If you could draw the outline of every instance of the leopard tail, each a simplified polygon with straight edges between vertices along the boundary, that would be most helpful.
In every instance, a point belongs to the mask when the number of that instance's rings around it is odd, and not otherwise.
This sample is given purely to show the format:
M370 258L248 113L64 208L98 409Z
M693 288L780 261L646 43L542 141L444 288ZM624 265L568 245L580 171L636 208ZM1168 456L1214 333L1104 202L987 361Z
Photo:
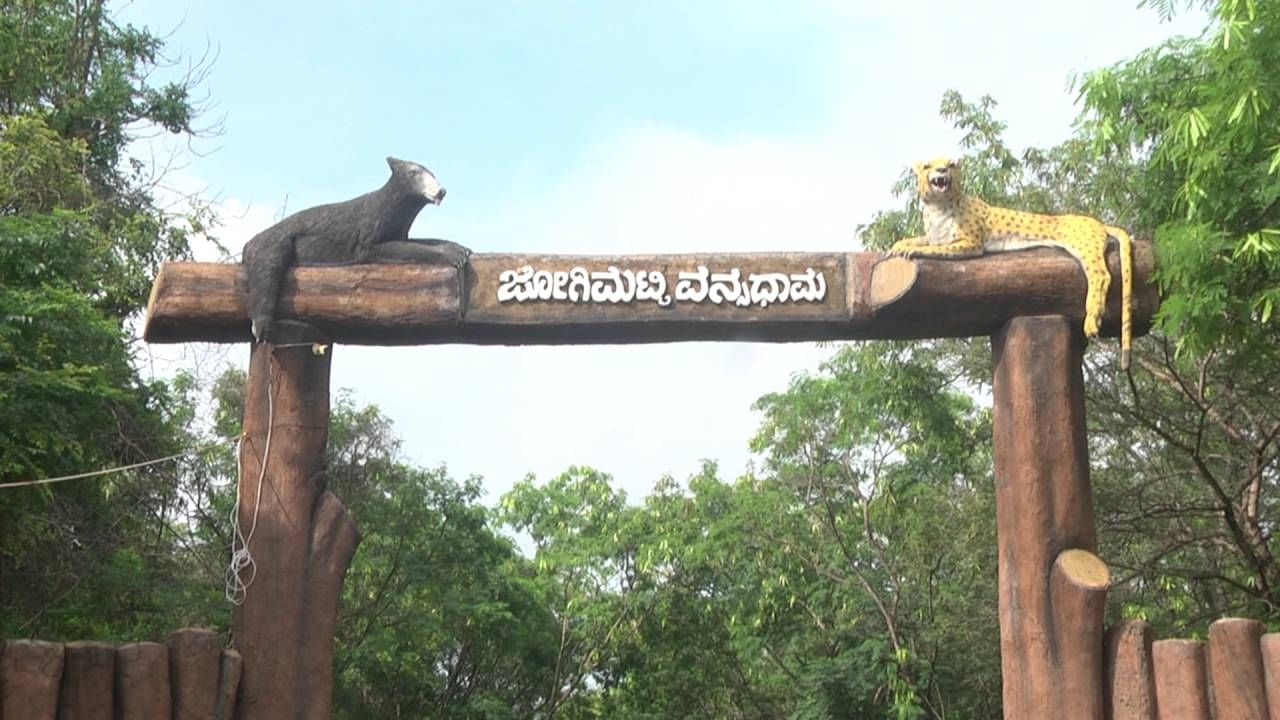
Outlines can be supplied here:
M1133 302L1132 293L1133 280L1132 275L1133 246L1131 237L1127 231L1121 228L1109 225L1104 227L1108 233L1117 239L1120 253L1121 275L1121 312L1122 316L1121 337L1121 355L1120 364L1122 370L1127 370L1130 366L1131 357L1132 325L1131 315Z

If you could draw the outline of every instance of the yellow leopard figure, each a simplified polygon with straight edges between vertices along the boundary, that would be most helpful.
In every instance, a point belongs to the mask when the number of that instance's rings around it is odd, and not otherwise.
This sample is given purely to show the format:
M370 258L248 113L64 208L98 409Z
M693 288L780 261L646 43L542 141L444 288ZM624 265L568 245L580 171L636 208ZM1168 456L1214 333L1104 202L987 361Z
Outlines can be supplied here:
M1011 251L1040 247L1054 247L1066 250L1082 265L1088 279L1083 329L1086 336L1093 337L1098 334L1108 288L1111 278L1105 262L1105 253L1110 236L1119 242L1122 289L1121 369L1129 368L1131 349L1132 240L1124 229L1104 224L1095 218L1078 215L1044 215L991 206L980 199L962 194L959 166L955 160L943 157L914 165L926 234L921 237L902 239L890 247L890 253L904 256L954 259L976 257L985 253Z

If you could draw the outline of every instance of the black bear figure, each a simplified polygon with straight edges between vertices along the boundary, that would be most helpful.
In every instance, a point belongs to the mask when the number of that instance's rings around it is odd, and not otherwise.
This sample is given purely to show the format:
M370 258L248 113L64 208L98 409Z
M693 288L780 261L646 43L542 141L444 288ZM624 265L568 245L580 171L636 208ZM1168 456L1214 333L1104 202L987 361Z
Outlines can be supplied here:
M471 253L467 248L447 240L407 238L409 229L420 210L428 204L439 204L445 196L445 190L430 171L421 164L387 157L392 175L381 188L344 202L321 205L297 212L254 236L245 246L242 261L247 271L250 319L255 340L262 342L271 340L280 288L286 269L295 266L341 265L364 263L405 263L448 264L463 270Z

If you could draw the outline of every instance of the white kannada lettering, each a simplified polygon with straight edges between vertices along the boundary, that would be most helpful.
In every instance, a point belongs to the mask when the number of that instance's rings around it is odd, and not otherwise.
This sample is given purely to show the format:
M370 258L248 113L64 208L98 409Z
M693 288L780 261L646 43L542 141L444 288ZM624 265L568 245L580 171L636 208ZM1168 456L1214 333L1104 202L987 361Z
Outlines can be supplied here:
M596 271L591 273L591 300L598 303L603 302L615 303L624 302L629 302L634 298L635 290L635 276L632 270L620 271L616 266L610 266L604 271Z
M790 279L785 273L766 273L758 274L754 273L749 276L751 301L763 308L772 303L785 302L789 299Z
M825 298L826 286L824 274L815 272L814 268L807 268L806 273L795 273L791 275L791 296L794 301L822 302Z
M694 270L678 271L674 295L669 293L667 276L663 271L622 269L612 265L603 270L590 271L580 266L564 270L546 270L527 265L515 269L504 270L499 275L496 293L498 303L541 301L557 301L575 303L611 303L651 302L665 308L676 302L702 303L708 301L717 305L745 307L756 305L762 308L786 302L824 302L827 288L824 274L808 267L805 272L787 273L777 272L751 273L744 281L740 269L734 268L721 272L711 272L707 266L701 264Z
M678 273L678 279L675 296L676 301L701 302L706 299L708 292L708 276L709 272L706 266L699 265L696 271L682 271Z
M637 300L651 300L661 307L668 307L672 302L672 297L666 293L666 276L662 273L657 271L641 272L637 273L637 285L636 296Z
M728 273L712 273L709 299L714 303L719 304L726 302L744 306L749 305L751 301L749 293L745 292L741 282L739 269L735 268Z

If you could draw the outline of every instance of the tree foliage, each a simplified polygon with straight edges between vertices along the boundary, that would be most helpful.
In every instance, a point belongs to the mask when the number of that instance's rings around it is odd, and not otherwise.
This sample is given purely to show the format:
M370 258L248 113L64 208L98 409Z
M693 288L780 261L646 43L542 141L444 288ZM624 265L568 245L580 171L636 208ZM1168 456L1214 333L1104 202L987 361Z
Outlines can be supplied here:
M185 429L190 413L182 388L144 380L134 366L128 320L143 304L159 260L185 253L188 234L201 218L175 218L159 208L143 165L129 159L129 142L149 126L189 135L199 109L188 94L196 77L156 86L147 78L160 61L160 39L146 31L114 23L100 2L4 0L0 4L0 409L0 483L31 480L144 461L186 450L191 439ZM173 540L167 529L176 516L182 468L170 464L117 475L96 482L6 491L0 507L0 618L5 634L85 635L112 636L132 631L164 598L146 599L138 579L174 573ZM87 609L103 596L119 597L118 611L86 623Z
M1129 61L1084 75L1080 87L1084 110L1080 122L1080 133L1103 155L1141 159L1137 220L1157 233L1162 293L1161 328L1183 348L1201 353L1224 350L1239 362L1275 368L1280 304L1280 128L1272 119L1280 101L1280 81L1274 70L1280 60L1280 3L1268 0L1223 0L1207 6L1213 21L1200 38L1172 40L1146 51Z

